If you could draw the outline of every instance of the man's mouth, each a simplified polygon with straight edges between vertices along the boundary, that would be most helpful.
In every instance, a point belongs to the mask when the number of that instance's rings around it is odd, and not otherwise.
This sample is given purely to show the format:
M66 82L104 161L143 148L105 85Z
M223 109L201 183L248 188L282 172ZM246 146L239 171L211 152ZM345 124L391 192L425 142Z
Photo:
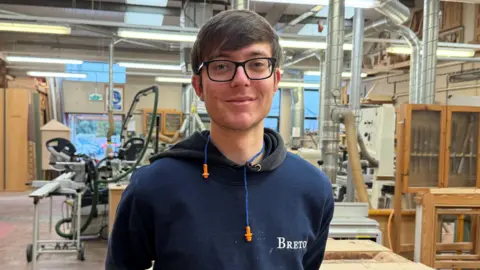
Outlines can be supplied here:
M227 102L232 104L239 105L243 105L248 104L256 100L254 99L256 98L246 97L237 97L239 98L234 98L227 100Z

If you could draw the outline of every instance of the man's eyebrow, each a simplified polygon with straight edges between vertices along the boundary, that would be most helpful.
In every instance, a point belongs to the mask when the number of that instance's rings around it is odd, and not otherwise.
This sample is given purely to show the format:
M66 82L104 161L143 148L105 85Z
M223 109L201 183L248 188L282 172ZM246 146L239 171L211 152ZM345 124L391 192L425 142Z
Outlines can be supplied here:
M268 53L264 52L266 51L258 50L256 50L251 52L247 55L250 57L269 57ZM215 54L210 57L209 60L213 60L217 58L229 58L231 55L227 53L223 53L222 52Z
M267 57L269 56L268 53L265 52L260 50L256 50L258 51L252 51L249 55L249 56L256 57L258 56Z
M209 60L213 60L217 58L224 57L222 58L226 58L230 57L230 55L225 53L219 53L212 55L209 59Z

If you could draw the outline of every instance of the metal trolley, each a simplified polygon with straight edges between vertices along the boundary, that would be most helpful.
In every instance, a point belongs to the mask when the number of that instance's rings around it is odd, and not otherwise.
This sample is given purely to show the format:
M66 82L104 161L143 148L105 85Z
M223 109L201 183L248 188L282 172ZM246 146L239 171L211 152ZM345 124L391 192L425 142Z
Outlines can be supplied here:
M85 191L85 184L72 181L73 177L75 176L75 172L70 172L61 175L51 181L33 181L32 186L40 188L29 194L29 197L33 199L34 205L33 236L33 243L28 245L26 251L27 261L33 263L33 270L37 269L38 258L40 254L51 253L77 253L77 260L85 260L85 247L80 237L81 231L81 208L82 196ZM39 213L38 204L43 199L49 197L51 201L54 196L65 196L74 198L72 221L72 226L71 231L73 236L71 240L59 240L55 239L47 240L40 240L39 233ZM50 206L50 221L52 214Z

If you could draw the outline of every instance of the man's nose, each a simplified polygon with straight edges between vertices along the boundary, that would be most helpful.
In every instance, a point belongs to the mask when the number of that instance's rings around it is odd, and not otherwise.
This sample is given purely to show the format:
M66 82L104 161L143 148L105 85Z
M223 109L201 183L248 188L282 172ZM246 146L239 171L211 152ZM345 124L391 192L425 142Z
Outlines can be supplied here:
M232 81L232 87L241 85L248 86L250 85L250 80L247 76L244 67L240 66L236 68L238 69L237 70L235 76Z

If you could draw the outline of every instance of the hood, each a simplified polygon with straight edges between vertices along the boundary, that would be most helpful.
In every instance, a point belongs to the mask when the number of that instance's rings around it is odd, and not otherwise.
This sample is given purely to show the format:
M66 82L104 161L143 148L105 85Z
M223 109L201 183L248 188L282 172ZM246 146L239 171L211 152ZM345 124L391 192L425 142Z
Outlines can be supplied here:
M196 132L192 135L184 140L174 145L168 150L153 156L150 159L150 163L165 157L184 159L198 160L202 164L207 156L209 166L227 166L237 168L243 167L245 165L239 165L228 159L217 149L213 143L208 140L210 133L207 129L200 132ZM264 134L264 157L260 163L253 166L247 165L249 171L272 171L282 164L286 156L287 152L282 139L280 135L271 129L265 127ZM207 149L204 148L208 142Z

